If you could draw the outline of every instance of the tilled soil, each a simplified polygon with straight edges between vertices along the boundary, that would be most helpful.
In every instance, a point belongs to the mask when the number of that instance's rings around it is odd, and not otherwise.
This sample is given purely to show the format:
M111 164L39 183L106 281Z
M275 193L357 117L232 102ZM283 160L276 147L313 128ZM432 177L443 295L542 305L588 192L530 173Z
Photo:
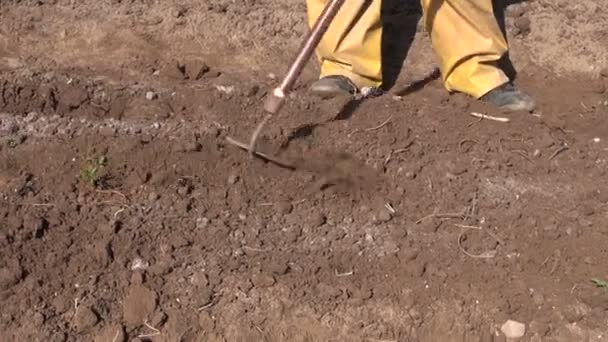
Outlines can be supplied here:
M283 74L306 26L303 1L81 1L53 1L4 1L0 7L0 295L3 305L0 318L0 341L17 341L506 341L502 326L509 319L526 325L522 341L608 341L608 248L608 182L608 119L606 19L597 14L581 22L575 19L608 9L593 1L513 4L506 8L506 28L512 45L518 84L539 100L536 113L505 114L458 94L448 95L437 78L425 33L417 26L418 10L411 2L387 3L385 11L388 36L406 29L415 35L408 56L392 53L387 69L402 72L386 95L362 101L322 100L305 93L317 68L312 62L282 113L268 124L260 143L262 150L277 156L285 166L249 156L226 138L246 141L263 116L261 100ZM472 111L512 119L507 123L472 117ZM567 18L555 32L539 23L555 22ZM388 42L393 53L405 40ZM533 42L540 32L546 41Z

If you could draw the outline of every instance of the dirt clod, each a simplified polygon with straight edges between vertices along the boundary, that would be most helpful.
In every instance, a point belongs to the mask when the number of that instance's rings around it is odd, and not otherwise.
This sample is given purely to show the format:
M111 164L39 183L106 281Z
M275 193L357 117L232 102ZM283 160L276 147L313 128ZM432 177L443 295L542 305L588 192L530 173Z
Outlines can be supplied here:
M190 80L200 80L205 74L211 70L209 66L205 62L201 60L193 60L185 63L185 70L187 75Z
M89 330L95 326L99 321L99 317L91 307L87 306L77 307L75 318L74 316L74 326L77 332L82 333Z
M531 30L531 22L529 18L525 17L519 17L514 20L514 24L517 29L519 30L520 34L525 35L529 34Z
M139 284L134 284L129 289L129 291L124 301L123 308L123 319L128 326L134 326L142 324L145 321L150 319L157 305L157 294L153 291Z
M9 261L5 266L0 267L0 290L5 290L15 285L22 280L24 275L24 271L20 264L18 260L14 260Z
M276 282L274 276L268 274L262 273L258 273L253 276L251 280L254 286L257 287L261 288L265 288L273 286Z

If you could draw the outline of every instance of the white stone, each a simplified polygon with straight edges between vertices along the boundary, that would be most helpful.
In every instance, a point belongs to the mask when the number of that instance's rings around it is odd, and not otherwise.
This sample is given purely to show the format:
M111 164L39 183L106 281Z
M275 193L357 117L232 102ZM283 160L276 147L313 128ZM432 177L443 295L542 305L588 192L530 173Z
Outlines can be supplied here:
M146 99L149 100L154 100L156 98L156 94L154 92L150 91L149 91L147 92L146 93Z
M525 324L516 321L510 320L508 320L502 325L501 330L505 336L509 339L514 339L523 337L526 329Z

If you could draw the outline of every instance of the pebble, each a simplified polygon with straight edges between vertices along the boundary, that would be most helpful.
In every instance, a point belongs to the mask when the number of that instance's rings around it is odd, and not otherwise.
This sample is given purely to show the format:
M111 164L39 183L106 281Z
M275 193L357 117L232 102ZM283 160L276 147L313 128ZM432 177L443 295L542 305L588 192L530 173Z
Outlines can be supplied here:
M376 218L378 223L385 223L391 220L392 218L392 217L391 213L387 210L381 210L379 214L378 214Z
M606 84L602 81L601 80L592 83L592 90L593 92L598 94L602 94L606 92Z
M324 214L320 213L314 213L316 214L312 214L310 225L313 228L317 228L323 225L327 222L327 218Z
M157 98L157 96L154 92L150 91L146 92L146 96L145 94L147 100L153 100Z
M76 313L74 320L75 326L77 332L81 333L95 326L99 320L97 314L89 307L78 307Z
M504 335L509 339L514 339L523 337L525 333L526 328L525 324L515 321L512 320L508 320L502 325L501 330Z
M155 192L150 192L152 193L149 193L148 197L148 201L150 202L154 202L160 198L160 195Z
M171 14L174 18L178 18L182 17L186 13L186 9L185 8L180 6L176 6L171 10Z
M168 318L168 315L162 311L159 311L154 314L154 315L151 322L152 326L159 328L163 326L166 322Z
M506 12L507 16L514 18L520 17L526 12L526 8L523 6L519 4L515 4L508 7Z
M238 175L230 175L228 178L228 183L231 185L233 185L237 183L239 179Z
M525 35L526 34L530 32L531 28L531 22L529 18L525 17L520 17L516 19L515 18L514 24L517 29L519 29L520 33Z
M199 314L199 326L205 331L212 331L215 327L215 322L211 315L207 312L203 311Z
M582 305L575 305L567 308L563 312L564 317L567 321L571 323L575 323L580 321L584 318L587 313L588 310L586 306Z
M252 282L255 287L261 288L265 288L270 287L274 285L276 281L272 275L261 273L257 274L252 277Z
M141 258L134 258L131 264L131 269L132 271L141 270L145 270L149 267L149 263Z
M197 218L196 223L196 228L199 229L205 229L208 225L210 220L208 218L204 217L200 218Z
M281 201L275 205L275 210L278 214L282 215L286 215L291 213L293 210L293 205L291 202L287 201Z
M11 262L9 266L0 268L0 290L6 290L17 284L24 277L24 273L23 269L17 261L13 261L15 262Z

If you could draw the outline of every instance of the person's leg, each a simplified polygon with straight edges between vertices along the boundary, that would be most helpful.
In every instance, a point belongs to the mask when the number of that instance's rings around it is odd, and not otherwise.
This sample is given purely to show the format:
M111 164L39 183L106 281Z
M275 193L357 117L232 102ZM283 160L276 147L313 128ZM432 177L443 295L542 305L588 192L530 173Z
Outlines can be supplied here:
M324 95L332 95L336 93L352 93L364 87L379 87L382 82L381 47L382 33L382 27L380 19L381 9L381 0L353 2L347 1L337 15L319 44L316 53L321 65L320 79L312 85L311 91ZM327 0L307 0L308 16L309 25L312 26L323 10Z
M444 85L448 91L462 92L478 99L484 100L503 108L513 110L533 110L535 105L533 100L513 87L509 79L499 67L498 62L508 50L508 46L495 17L491 0L422 0L425 26L430 33L433 47L438 57Z

